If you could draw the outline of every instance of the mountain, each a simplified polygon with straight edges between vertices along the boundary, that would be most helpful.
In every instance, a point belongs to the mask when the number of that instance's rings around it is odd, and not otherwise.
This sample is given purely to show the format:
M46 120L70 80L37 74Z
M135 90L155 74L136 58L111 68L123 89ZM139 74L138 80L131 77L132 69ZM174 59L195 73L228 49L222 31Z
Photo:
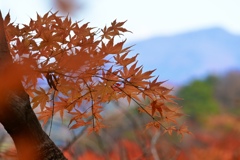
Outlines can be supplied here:
M221 74L233 69L240 69L240 36L231 34L224 30L220 28L210 28L172 36L164 37L157 37L145 40L133 42L127 45L136 44L132 49L131 55L134 55L136 53L141 53L138 57L139 63L144 66L145 70L156 69L155 75L159 75L159 80L169 80L169 82L174 84L179 85L186 83L191 80L195 78L201 78L207 75L212 74Z

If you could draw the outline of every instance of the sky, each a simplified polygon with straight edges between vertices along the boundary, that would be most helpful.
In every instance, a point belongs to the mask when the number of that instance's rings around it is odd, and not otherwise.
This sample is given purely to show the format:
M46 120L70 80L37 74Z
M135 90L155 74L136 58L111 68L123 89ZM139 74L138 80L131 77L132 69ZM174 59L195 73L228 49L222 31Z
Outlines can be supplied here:
M234 34L240 34L240 1L238 0L147 0L89 0L87 1L79 0L83 5L82 9L73 17L76 20L83 20L83 22L90 22L90 25L96 27L103 27L110 24L114 20L123 21L127 20L125 27L133 32L133 34L127 34L126 37L131 41L144 39L153 37L154 36L166 36L212 27L220 27ZM0 0L0 8L5 16L10 9L10 11L13 20L18 23L27 23L30 17L32 18L36 17L36 12L42 15L54 7L52 1L46 0L23 0L16 2L16 0Z
M240 0L86 0L74 0L79 1L82 6L79 11L75 13L71 18L75 21L83 20L83 23L90 22L90 26L102 28L106 25L110 25L113 20L117 19L117 21L123 21L127 20L125 27L134 33L126 33L123 38L128 38L128 44L135 44L139 41L161 36L170 36L214 27L221 28L233 34L240 35ZM54 11L54 0L23 0L19 1L15 0L0 0L0 8L3 14L6 15L10 9L11 20L17 23L28 23L30 18L36 19L36 12L43 15L50 10ZM147 64L147 59L143 59L141 62L145 67L148 66L152 68L158 68L160 64ZM153 55L155 53L146 53L148 54L147 58L152 57L156 59L162 58L161 53ZM204 72L209 74L210 72L209 63L206 62L203 64L205 68ZM138 58L140 59L144 53L141 53ZM198 71L193 71L193 76ZM220 68L217 64L214 68ZM215 61L213 58L210 62ZM67 2L71 0L63 0Z

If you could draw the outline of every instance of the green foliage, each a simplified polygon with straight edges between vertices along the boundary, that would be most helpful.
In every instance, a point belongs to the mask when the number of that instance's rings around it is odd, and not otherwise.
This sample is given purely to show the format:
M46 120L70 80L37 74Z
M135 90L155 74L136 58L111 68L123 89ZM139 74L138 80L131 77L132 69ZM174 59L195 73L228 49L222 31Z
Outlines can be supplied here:
M217 78L212 76L208 76L205 80L196 80L191 83L188 85L183 87L177 92L177 96L181 98L183 98L183 100L179 101L179 105L183 106L183 109L187 115L188 114L192 119L199 121L203 120L209 116L212 115L219 113L219 108L217 100L214 97L214 85L217 80Z

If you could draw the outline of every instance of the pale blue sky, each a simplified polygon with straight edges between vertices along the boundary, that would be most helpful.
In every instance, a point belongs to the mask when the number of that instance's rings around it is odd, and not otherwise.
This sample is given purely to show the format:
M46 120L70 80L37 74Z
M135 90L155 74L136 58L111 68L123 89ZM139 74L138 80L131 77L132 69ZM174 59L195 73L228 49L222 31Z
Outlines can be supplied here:
M91 22L90 25L93 26L102 27L116 19L120 21L128 20L125 27L133 32L133 34L127 34L126 37L130 40L142 39L160 35L171 35L198 29L212 27L221 27L233 33L240 35L240 0L147 0L89 0L85 3L84 0L78 0L85 4L85 8L74 19L80 20L84 19L84 22ZM11 10L12 19L20 23L27 23L30 17L34 18L36 12L43 14L52 8L51 4L48 3L49 0L0 0L0 8L5 16L9 9Z
M76 20L83 20L83 23L90 22L90 26L95 27L99 27L101 28L110 23L115 19L122 21L128 20L125 27L133 32L133 34L129 33L125 35L130 45L133 41L133 44L139 45L135 42L141 40L159 36L173 35L186 32L213 27L220 27L234 34L240 35L240 0L76 0L84 4L84 8L72 18ZM10 9L12 21L13 20L18 23L28 23L30 17L34 19L37 11L41 16L55 6L51 3L55 0L0 0L0 8L5 16ZM154 59L161 59L163 53L155 54L153 53L140 53L139 57L139 63L145 66L153 69L162 66L158 63L147 63L150 57L154 57ZM189 76L198 75L204 75L201 73L211 73L212 70L222 68L218 64L212 63L213 59L206 59L209 61L204 61L202 65L204 66L201 71L196 70ZM157 75L161 75L164 80L170 78L170 77L161 72L161 73L157 71ZM231 66L231 61L224 57L224 64ZM172 57L175 65L179 59ZM140 51L134 50L133 54ZM171 78L170 81L175 79L176 78ZM147 54L147 56L142 55Z

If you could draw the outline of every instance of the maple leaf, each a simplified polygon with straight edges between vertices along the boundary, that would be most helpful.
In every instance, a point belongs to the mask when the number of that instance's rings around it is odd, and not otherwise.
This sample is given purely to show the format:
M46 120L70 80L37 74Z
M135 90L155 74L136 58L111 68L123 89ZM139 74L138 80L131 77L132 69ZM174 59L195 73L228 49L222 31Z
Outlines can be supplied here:
M100 30L103 32L102 39L104 39L105 38L110 40L111 39L116 36L119 36L123 34L121 33L128 32L132 32L130 31L129 31L126 29L122 27L126 21L122 22L117 22L115 19L111 24L111 26L109 27L104 27L104 29Z
M151 101L152 111L152 116L154 116L154 114L156 111L157 110L163 118L163 111L162 106L164 106L164 103L156 100L152 102Z
M49 94L51 93L47 93L44 89L40 87L40 90L34 90L34 91L36 94L31 101L33 109L39 106L40 105L41 110L45 110L43 109L45 108L47 103L49 100Z
M158 121L153 121L155 122L150 122L146 125L146 129L153 128L151 127L155 128L160 129L161 125L162 124Z
M183 124L183 125L180 126L177 130L177 135L178 133L181 137L182 140L184 134L187 134L192 135L192 132L189 131L187 126Z
M124 54L120 56L119 54L113 58L116 60L116 64L118 64L125 67L126 66L136 61L136 59L138 55L137 53L134 57L128 58L125 57L128 55L128 52L127 52L125 53ZM130 70L131 72L131 69Z
M165 129L163 134L168 133L170 135L172 135L172 132L175 131L176 131L176 126L172 126L168 127L166 130Z
M104 128L107 128L107 126L103 124L98 121L96 121L96 125L93 127L92 128L88 128L88 134L92 133L93 132L99 133L100 130Z
M53 112L52 108L48 107L45 107L45 110L42 111L36 114L39 114L38 119L43 121L43 126L46 125L47 121L48 123L49 117L52 117L53 113Z
M75 124L70 127L70 129L74 129L84 126L88 125L87 124L85 121L80 119L81 120L78 120Z
M63 120L64 114L64 112L66 109L69 113L75 106L76 102L68 102L69 99L60 97L57 97L61 100L58 102L59 101L55 102L54 111L54 113L59 112L60 114L61 119Z

